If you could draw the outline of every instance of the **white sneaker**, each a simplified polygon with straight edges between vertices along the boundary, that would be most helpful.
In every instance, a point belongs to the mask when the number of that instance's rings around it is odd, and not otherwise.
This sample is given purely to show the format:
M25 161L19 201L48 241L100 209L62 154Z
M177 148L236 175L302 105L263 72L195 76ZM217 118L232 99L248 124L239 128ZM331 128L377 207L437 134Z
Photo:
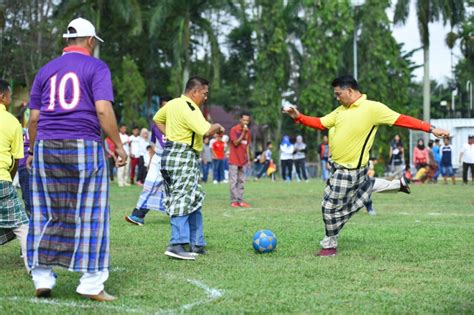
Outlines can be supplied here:
M213 180L213 184L217 184L218 183L217 180Z

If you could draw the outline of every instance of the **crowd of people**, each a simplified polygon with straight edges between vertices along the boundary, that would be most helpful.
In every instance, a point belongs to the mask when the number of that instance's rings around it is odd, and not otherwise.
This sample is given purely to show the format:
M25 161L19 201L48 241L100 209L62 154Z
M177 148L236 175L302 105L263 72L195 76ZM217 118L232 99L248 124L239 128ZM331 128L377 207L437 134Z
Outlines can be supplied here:
M98 301L113 301L117 298L105 292L105 283L109 276L110 229L109 184L117 167L117 184L122 187L134 184L143 186L136 205L125 221L142 226L150 209L167 213L171 229L170 240L164 254L170 257L183 260L195 260L197 256L207 254L202 207L206 196L201 181L207 181L211 164L213 169L213 182L229 182L229 205L234 208L252 207L245 201L244 192L252 140L250 129L251 115L244 112L226 137L223 125L207 122L200 108L208 98L210 82L200 76L193 76L186 83L183 95L168 101L165 97L153 119L151 133L145 129L134 128L129 136L125 125L118 127L112 105L114 99L111 76L107 64L91 56L98 42L102 41L89 21L79 18L70 22L64 35L67 45L62 55L43 66L37 73L31 91L28 131L29 145L24 144L24 134L20 124L7 110L11 102L11 90L7 81L0 80L0 244L17 237L20 242L26 268L32 277L36 297L49 298L59 278L52 268L60 267L82 274L75 292L86 298ZM371 193L376 192L410 192L406 176L390 180L371 177L370 151L379 125L389 125L419 130L444 138L444 146L430 150L420 141L413 161L420 172L423 168L433 179L437 171L430 167L439 159L442 176L452 177L452 158L448 132L412 117L397 113L382 103L372 101L359 91L358 83L352 76L340 76L332 82L333 93L341 105L322 118L303 115L293 105L282 110L297 123L314 129L327 131L328 135L318 147L323 178L327 183L321 205L325 232L316 256L332 256L336 254L339 234L351 217L362 208L371 206ZM280 170L283 181L291 181L294 165L298 181L308 181L306 170L307 146L300 135L292 142L289 136L283 136L279 149ZM255 158L261 166L256 172L256 179L264 175L273 178L277 167L273 157L273 145L268 141L265 151ZM399 174L404 164L404 149L400 138L396 137L391 145L391 163L394 173ZM25 158L26 179L23 196L28 202L21 202L12 183L20 161ZM462 150L463 176L473 167L474 137Z

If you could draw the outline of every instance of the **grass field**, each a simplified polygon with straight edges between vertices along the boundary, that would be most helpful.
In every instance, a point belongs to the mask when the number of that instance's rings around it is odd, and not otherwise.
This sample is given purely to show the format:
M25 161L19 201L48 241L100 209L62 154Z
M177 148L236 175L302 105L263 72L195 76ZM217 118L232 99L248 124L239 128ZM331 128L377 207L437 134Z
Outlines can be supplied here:
M232 209L228 204L228 185L206 185L207 198L204 209L205 229L209 253L193 262L172 260L162 254L171 235L167 217L157 212L150 213L143 227L132 226L122 219L134 206L140 191L139 187L119 188L112 184L111 193L111 274L106 286L108 292L119 297L117 302L102 304L85 300L74 293L80 274L58 270L58 282L51 300L39 300L32 298L34 291L33 284L22 268L17 240L1 248L0 263L0 314L128 314L178 313L185 312L208 314L223 313L389 313L474 313L474 186L412 185L412 194L374 195L374 206L378 213L374 218L361 211L346 225L339 239L339 252L337 257L318 258L313 255L324 232L320 210L323 183L317 179L307 183L274 183L263 181L246 183L246 200L254 206L250 209ZM274 253L263 255L254 253L251 245L253 233L260 228L270 228L278 238L278 247Z

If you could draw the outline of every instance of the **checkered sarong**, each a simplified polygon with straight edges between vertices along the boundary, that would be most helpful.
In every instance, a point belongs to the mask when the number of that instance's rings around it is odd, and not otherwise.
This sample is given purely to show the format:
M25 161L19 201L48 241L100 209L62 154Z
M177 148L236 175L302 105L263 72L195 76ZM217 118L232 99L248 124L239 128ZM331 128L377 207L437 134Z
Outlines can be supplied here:
M163 179L161 173L161 154L154 154L150 162L150 166L144 183L143 188L136 206L136 209L148 209L153 210L160 211L164 212L164 207L162 201L163 195L162 191L163 183Z
M345 224L359 209L363 208L370 197L372 185L367 174L368 167L354 170L349 170L333 163L330 177L327 185L324 191L324 197L322 203L322 210L326 233L327 237L337 236Z
M200 209L204 200L205 196L204 190L199 183L200 173L199 154L188 145L180 143L168 141L165 146L163 151L161 163L161 170L165 185L165 195L163 201L166 212L169 216L184 216Z
M12 182L8 181L0 181L0 246L14 239L16 235L13 233L13 229L28 223L28 219L26 214L22 203L17 194Z
M101 142L86 140L40 140L35 142L34 157L30 185L31 197L31 214L27 245L28 264L32 268L38 266L57 266L66 268L71 271L86 272L94 272L107 270L109 266L109 237L108 170L103 150L103 146Z

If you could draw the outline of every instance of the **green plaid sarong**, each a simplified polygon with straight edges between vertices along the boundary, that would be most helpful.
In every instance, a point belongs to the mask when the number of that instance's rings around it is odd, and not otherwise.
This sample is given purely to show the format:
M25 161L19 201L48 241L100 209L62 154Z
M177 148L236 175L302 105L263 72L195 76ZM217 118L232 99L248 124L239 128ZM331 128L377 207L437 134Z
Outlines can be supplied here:
M199 154L186 144L168 141L163 150L161 164L161 171L164 181L165 193L163 202L166 212L169 216L185 216L201 208L205 197L205 193L202 187L199 183L200 173Z
M0 181L0 246L10 241L15 238L15 236L12 230L20 226L29 222L28 218L24 209L22 201L19 198L13 185L11 181Z

